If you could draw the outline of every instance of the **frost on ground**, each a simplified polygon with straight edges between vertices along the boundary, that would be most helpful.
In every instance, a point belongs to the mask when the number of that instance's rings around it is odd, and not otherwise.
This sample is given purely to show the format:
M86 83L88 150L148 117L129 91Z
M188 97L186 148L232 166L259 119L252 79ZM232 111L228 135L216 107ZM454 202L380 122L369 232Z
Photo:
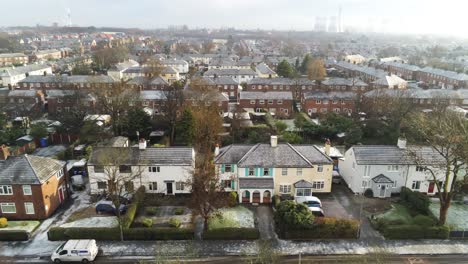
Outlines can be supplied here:
M68 223L61 225L61 227L69 228L72 227L93 227L100 228L98 227L107 228L117 227L118 225L118 221L117 217L113 216L108 216L110 217L93 217L81 219Z
M38 256L50 255L52 251L56 249L62 242L58 241L53 242L48 240L47 231L53 226L59 226L65 223L70 215L77 211L89 206L90 204L90 197L86 190L78 193L74 193L71 198L73 203L64 208L60 208L51 216L47 219L43 221L33 234L32 238L26 242L0 242L0 256L25 256L40 255Z
M219 215L217 217L210 219L209 224L209 229L226 228L255 228L254 217L254 213L250 210L242 206L238 206L231 208L223 208L218 210Z
M447 221L447 225L455 227L456 230L467 230L468 228L468 205L455 203L452 203L448 211ZM440 204L438 203L431 203L430 206L430 210L438 219L440 211L439 213Z

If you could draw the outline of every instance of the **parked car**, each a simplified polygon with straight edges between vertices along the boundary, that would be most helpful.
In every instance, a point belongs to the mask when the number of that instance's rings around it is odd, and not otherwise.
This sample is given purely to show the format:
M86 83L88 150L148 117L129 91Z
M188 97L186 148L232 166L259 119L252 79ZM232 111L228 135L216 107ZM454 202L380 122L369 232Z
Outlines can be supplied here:
M104 201L99 201L96 205L95 209L97 214L104 213L108 213L112 214L117 215L117 210L115 206L112 201L102 200ZM126 210L127 210L127 206L123 204L121 204L119 209L120 213L121 214L125 214Z
M58 247L53 253L51 257L52 261L56 263L67 262L79 262L86 263L94 261L99 251L99 249L94 238L89 240L69 240Z
M337 171L333 171L332 176L332 183L335 184L341 184L342 180L342 178L338 172Z
M295 199L297 203L303 203L307 205L310 204L310 205L315 204L319 204L319 208L320 206L321 208L322 204L320 200L320 199L314 196L299 196L301 197L296 197Z
M122 204L123 204L127 205L131 203L133 196L131 193L124 193L119 196L120 202ZM108 201L112 201L113 197L114 196L108 195L106 197L107 202ZM116 195L115 197L117 197Z
M309 207L309 208L314 216L317 217L323 217L325 216L324 213L323 209L318 207Z
M74 175L70 177L71 181L71 184L74 189L82 190L85 189L86 185L82 175Z

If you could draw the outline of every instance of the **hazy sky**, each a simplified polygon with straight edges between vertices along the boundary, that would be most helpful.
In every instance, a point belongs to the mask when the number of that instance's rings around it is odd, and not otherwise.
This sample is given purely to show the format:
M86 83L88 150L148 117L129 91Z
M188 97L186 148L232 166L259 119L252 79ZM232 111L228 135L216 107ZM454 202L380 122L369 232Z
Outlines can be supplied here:
M8 0L1 4L0 26L29 25L41 24L48 25L57 22L62 25L66 22L67 8L71 9L72 24L84 26L112 26L154 28L185 24L191 27L207 27L211 28L230 27L253 29L304 30L312 30L317 16L334 16L338 14L338 9L341 4L344 26L357 26L361 28L389 32L449 34L468 37L468 24L466 20L468 16L468 0L195 0L74 0Z

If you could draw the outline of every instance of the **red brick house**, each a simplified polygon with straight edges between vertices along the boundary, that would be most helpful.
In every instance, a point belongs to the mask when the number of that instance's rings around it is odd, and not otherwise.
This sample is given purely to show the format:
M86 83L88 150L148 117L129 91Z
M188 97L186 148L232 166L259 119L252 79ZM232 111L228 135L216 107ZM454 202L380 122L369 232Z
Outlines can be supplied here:
M304 93L301 103L302 109L310 116L316 116L320 114L325 114L331 112L346 114L351 115L355 110L355 105L357 98L357 93L350 91L332 91L328 92L318 91L313 91Z
M292 116L293 112L293 96L291 91L285 91L281 92L241 92L238 107L248 112L263 113L268 112L279 117L288 117Z
M44 104L46 112L52 115L56 115L65 112L69 112L74 110L81 106L83 108L90 114L95 112L96 103L96 99L92 95L85 91L71 90L62 90L53 89L49 90L46 90L45 102Z
M31 219L40 220L45 219L52 215L56 210L68 197L66 178L65 162L43 157L29 155L17 156L9 156L9 150L4 146L0 146L0 217L5 217L10 220L27 220Z

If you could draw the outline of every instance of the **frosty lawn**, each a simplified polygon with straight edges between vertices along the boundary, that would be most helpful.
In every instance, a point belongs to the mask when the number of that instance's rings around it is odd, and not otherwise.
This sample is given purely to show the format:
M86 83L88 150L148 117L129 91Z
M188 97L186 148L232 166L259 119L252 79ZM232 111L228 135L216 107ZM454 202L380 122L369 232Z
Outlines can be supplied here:
M61 227L67 228L72 227L90 227L97 228L101 227L104 228L108 228L117 227L118 225L118 221L117 217L113 216L109 217L93 217L81 219L61 225Z
M29 233L30 233L36 229L36 228L40 223L40 221L8 221L8 226L4 228L1 228L0 231L9 230L24 230Z
M452 203L448 211L447 221L447 225L449 226L453 226L455 228L460 231L463 230L467 230L468 228L468 205L461 204L457 203ZM439 212L440 204L438 203L431 203L430 205L430 209L433 214L434 214L436 218L439 218Z
M377 218L382 218L389 222L400 221L406 224L411 224L413 218L410 213L408 208L400 204L396 203L392 203L392 208L386 212L377 216Z
M250 210L242 206L238 206L231 208L223 208L219 210L219 216L210 219L208 226L210 230L214 229L223 228L255 228L254 217L254 213Z

